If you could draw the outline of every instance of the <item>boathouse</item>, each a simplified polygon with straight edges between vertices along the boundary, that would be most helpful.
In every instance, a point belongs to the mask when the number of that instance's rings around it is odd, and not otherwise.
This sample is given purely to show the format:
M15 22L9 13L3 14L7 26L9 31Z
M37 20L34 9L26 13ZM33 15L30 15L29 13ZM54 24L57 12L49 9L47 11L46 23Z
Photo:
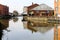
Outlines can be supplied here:
M30 16L54 16L54 9L49 6L45 4L39 4L41 5L37 4L33 4L32 2L32 5L28 6L24 6L23 10L25 13L26 14Z
M54 9L49 6L45 4L40 4L40 5L33 8L28 11L28 14L34 16L54 16Z

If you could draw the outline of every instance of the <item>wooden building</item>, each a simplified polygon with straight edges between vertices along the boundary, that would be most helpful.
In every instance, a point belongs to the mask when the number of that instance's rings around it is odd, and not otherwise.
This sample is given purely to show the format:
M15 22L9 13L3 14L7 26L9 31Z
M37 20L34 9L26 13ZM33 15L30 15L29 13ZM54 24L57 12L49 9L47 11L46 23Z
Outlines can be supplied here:
M37 16L53 16L54 14L54 10L52 8L45 4L40 4L40 5L33 8L29 10L28 11L29 16L30 15Z
M28 11L32 11L30 10L36 7L40 5L39 4L35 4L31 3L33 4L29 6L24 6L23 10L24 14L28 14L30 12Z
M49 6L45 4L39 4L41 5L37 4L35 4L31 3L33 4L29 6L25 6L23 10L24 12L30 16L32 15L33 16L53 16L54 14L54 9Z

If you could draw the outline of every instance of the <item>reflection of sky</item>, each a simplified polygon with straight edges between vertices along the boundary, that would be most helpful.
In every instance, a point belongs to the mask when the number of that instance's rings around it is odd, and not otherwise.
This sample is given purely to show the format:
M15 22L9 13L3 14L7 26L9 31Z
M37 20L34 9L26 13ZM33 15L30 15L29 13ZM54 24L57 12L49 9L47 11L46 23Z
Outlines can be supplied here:
M39 4L44 3L52 7L54 7L54 0L0 0L0 4L2 4L6 5L10 7L10 12L12 12L14 10L18 10L18 12L21 12L23 9L22 10L23 6L27 6L32 4L32 1L34 3L38 3Z
M20 18L17 22L13 22L13 21L12 19L9 23L9 28L7 28L11 30L11 32L6 33L8 32L3 32L8 35L4 35L4 38L2 39L6 40L6 37L8 37L8 40L53 40L55 38L53 37L54 35L53 29L52 29L47 32L42 34L43 33L38 32L34 33L36 32L31 33L33 32L27 29L24 29L23 24L21 21L22 18Z

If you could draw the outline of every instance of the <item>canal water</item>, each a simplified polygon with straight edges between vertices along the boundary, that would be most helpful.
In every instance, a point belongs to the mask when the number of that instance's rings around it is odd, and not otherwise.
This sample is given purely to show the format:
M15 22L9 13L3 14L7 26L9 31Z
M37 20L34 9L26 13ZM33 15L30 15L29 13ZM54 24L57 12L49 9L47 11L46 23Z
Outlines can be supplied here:
M42 25L42 24L38 26L31 26L34 24L30 25L29 24L26 20L26 22L22 22L22 17L18 17L18 18L4 19L0 19L0 40L54 40L54 27L55 29L54 25L50 25L46 26L47 25Z

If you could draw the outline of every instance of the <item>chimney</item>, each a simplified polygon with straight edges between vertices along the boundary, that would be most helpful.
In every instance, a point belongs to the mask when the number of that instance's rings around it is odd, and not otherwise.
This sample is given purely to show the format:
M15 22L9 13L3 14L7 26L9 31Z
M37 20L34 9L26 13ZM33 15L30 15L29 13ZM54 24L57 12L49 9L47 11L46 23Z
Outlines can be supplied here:
M34 4L32 1L32 6Z

